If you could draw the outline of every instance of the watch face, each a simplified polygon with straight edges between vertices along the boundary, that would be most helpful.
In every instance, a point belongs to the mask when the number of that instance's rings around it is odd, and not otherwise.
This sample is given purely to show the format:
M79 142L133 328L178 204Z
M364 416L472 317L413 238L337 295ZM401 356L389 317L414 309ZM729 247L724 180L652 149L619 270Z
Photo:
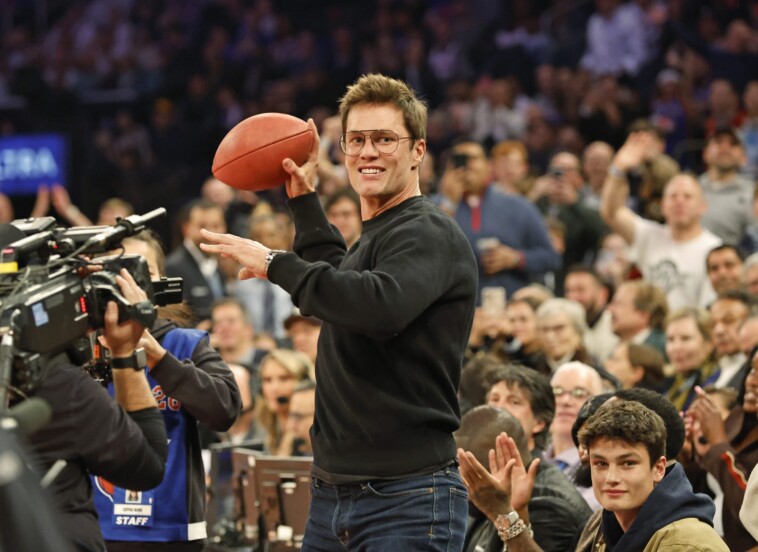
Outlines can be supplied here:
M498 529L506 529L514 525L520 518L518 512L512 511L507 514L502 514L497 517L496 521L496 525Z

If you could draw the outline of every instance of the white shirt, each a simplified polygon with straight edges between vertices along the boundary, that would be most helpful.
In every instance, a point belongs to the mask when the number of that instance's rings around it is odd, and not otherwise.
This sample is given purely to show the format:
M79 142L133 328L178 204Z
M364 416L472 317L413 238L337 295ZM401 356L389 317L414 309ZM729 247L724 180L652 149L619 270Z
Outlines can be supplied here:
M218 267L216 256L207 256L199 249L191 239L187 238L183 242L184 246L195 260L202 274L207 281L215 277Z
M619 341L618 336L613 333L611 322L611 312L606 308L594 325L588 328L584 335L584 343L589 353L601 362L605 361L612 353Z
M718 360L718 365L720 369L718 377L713 384L716 388L721 388L725 387L745 363L747 359L746 354L739 352L734 354L721 357Z
M657 285L666 294L670 311L686 306L706 307L716 296L706 272L705 261L708 252L723 242L705 228L698 237L685 242L673 240L669 226L636 216L635 221L633 242L630 247L629 259L637 264L645 280Z
M644 345L647 338L651 335L652 331L650 328L644 328L632 337L630 341L635 344L640 345Z

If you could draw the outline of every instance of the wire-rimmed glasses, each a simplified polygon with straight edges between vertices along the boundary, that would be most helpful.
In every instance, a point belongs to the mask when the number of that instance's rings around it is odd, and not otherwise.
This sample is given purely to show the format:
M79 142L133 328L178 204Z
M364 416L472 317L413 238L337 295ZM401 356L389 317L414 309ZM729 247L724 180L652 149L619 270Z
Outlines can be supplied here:
M415 139L411 136L401 137L394 131L385 129L376 129L374 130L350 131L345 133L341 136L339 141L342 151L347 155L352 156L356 156L360 154L366 142L366 136L370 139L375 149L383 154L392 154L398 149L400 140Z

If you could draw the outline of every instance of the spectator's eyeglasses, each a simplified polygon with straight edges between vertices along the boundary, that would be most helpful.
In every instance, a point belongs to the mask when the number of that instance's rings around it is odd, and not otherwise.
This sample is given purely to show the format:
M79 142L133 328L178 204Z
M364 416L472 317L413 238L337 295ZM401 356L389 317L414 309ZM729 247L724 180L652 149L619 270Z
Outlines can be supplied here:
M380 129L375 130L355 131L348 132L342 135L339 141L341 149L346 155L353 156L359 155L363 148L366 142L366 136L370 139L375 149L383 154L389 154L394 153L398 148L400 140L415 139L411 136L401 137L392 130Z
M566 393L571 397L579 400L588 398L591 394L589 390L579 387L572 390L566 389L559 386L555 386L557 387L553 387L553 391L555 398L559 398Z

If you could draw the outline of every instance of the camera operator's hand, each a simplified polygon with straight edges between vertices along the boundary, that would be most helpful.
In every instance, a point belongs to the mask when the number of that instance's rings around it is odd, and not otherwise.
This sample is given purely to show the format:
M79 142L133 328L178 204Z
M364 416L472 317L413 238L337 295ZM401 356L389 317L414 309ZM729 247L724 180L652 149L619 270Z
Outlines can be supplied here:
M105 316L104 335L99 337L99 342L110 350L113 358L125 358L131 356L139 344L145 332L145 328L133 319L118 323L118 308L115 302L110 301L107 306ZM128 412L134 412L149 408L156 408L157 404L147 380L143 367L135 366L136 369L113 369L114 395L117 402ZM138 286L132 277L126 270L122 269L116 279L122 294L130 303L134 304L147 299L145 292Z
M157 365L163 358L167 352L165 348L163 348L158 340L146 329L145 329L139 341L138 346L144 349L146 353L148 365L150 369Z
M528 194L528 199L533 202L536 202L542 198L548 196L553 188L554 184L554 179L551 177L546 175L537 179Z
M101 344L109 349L113 357L125 357L131 355L137 347L145 329L142 325L132 319L121 323L118 322L118 309L116 303L109 302L106 309L104 335L99 338ZM126 269L122 269L115 279L119 286L122 294L132 305L147 299L146 293L140 288Z

